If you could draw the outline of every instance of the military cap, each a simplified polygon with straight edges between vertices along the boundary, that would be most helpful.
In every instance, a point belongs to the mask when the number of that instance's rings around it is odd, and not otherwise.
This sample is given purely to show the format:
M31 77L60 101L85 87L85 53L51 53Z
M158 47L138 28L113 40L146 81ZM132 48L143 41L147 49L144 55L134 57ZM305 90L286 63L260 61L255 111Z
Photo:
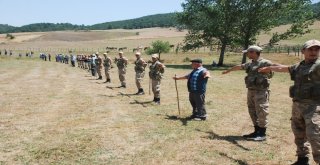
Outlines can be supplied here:
M100 53L98 52L94 53L97 55Z
M107 55L107 53L103 53L103 55Z
M241 51L244 53L250 52L248 51L261 52L263 49L261 47L254 45L250 46L248 46L250 47L246 50Z
M320 41L313 39L314 40L310 40L304 43L303 48L303 49L307 49L312 47L315 46L316 46L320 47Z
M139 55L140 57L141 53L140 52L136 52L135 55Z
M191 62L200 63L202 63L202 59L198 58L197 59L193 59L189 61Z
M123 54L122 50L121 52L120 50L119 54Z
M157 54L152 54L151 57L154 58L159 58L159 55Z

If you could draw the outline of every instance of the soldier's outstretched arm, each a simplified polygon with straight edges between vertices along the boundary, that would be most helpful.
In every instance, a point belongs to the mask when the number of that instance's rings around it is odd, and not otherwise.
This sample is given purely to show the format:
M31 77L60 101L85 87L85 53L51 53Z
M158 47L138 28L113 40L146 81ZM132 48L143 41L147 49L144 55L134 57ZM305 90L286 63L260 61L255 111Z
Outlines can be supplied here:
M278 72L289 72L289 67L285 65L281 65L279 64L277 65L276 65L265 67L259 69L258 72L265 73L270 73L271 71Z
M242 70L240 69L242 69L242 65L237 65L235 66L230 69L223 71L222 74L226 74L232 71Z

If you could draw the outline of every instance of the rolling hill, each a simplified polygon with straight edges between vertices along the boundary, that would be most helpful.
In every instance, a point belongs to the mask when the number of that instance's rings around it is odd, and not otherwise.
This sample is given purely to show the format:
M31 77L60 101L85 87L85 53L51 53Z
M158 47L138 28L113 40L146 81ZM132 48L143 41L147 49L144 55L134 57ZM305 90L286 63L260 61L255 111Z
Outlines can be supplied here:
M157 27L174 27L178 25L178 24L175 18L176 13L166 13L164 14L158 14L146 16L138 18L125 20L108 22L85 26L86 25L76 25L68 23L38 23L26 25L20 27L16 27L5 24L0 24L0 34L8 33L25 32L39 32L56 31L73 30L75 31L82 30L86 31L91 30L98 30L121 29L139 29ZM314 13L314 18L320 19L320 2L311 5L312 9ZM283 20L283 24L287 24L290 23L290 18L287 20Z

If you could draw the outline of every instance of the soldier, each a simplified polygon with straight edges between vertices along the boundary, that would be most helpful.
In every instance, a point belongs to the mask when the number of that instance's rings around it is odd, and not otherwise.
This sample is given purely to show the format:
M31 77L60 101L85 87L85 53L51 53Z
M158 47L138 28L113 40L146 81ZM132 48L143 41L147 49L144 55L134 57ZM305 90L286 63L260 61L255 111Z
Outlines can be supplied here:
M106 79L105 83L110 83L111 81L110 75L110 71L112 63L112 61L110 57L107 57L107 53L105 53L103 54L105 58L104 61L103 66L104 64L105 72Z
M48 54L48 58L51 63L51 54Z
M264 67L274 65L271 61L264 59L260 56L262 49L258 46L250 46L248 49L243 51L243 53L247 53L248 58L252 60L247 63L236 66L230 69L223 72L224 75L232 71L241 70L246 70L247 75L245 78L245 84L248 89L247 96L247 101L248 109L252 122L254 126L254 132L243 136L245 138L249 140L262 141L266 140L266 130L268 122L267 117L269 113L269 95L270 91L269 89L270 83L270 79L272 76L271 72L264 74L258 72L258 69Z
M90 63L91 67L91 72L93 77L94 76L95 78L96 74L96 62L95 64L96 60L96 57L94 53L93 55L91 55Z
M309 148L311 143L312 152L314 161L318 164L320 164L320 95L320 60L319 56L320 52L320 41L316 40L310 40L305 42L302 49L302 54L304 54L305 59L299 63L291 66L277 66L265 67L258 70L263 73L272 71L281 72L286 72L290 73L291 78L294 82L294 85L290 87L290 96L293 101L292 109L291 126L295 139L295 143L297 147L296 153L297 153L298 159L293 165L309 165L309 157L310 153Z
M135 65L135 69L134 67L136 74L135 78L136 82L136 85L138 89L137 95L143 95L144 93L144 91L142 87L141 83L144 77L145 73L145 68L147 65L147 63L141 58L141 54L140 52L136 52L135 54L136 58Z
M119 87L126 88L126 81L125 77L126 73L126 69L128 61L129 60L124 57L123 56L123 52L119 52L119 58L116 58L115 61L117 65L118 69L119 78L121 83L121 86Z
M189 74L184 76L178 77L173 77L173 79L178 80L186 79L188 80L187 85L189 93L189 100L193 108L193 110L192 114L190 118L193 119L200 121L201 120L206 120L207 114L206 115L205 102L205 98L206 86L208 79L209 77L210 79L210 74L208 70L202 66L202 59L193 59L195 60L191 60L192 64L191 64L193 71Z
M89 69L88 70L89 73L91 69L90 60L91 60L89 55L84 55L84 59L85 69Z
M66 54L64 58L64 60L65 64L69 64L69 56Z
M103 68L102 58L100 57L98 51L96 54L97 58L96 59L96 68L99 78L98 76L97 80L102 80L102 66Z
M150 66L149 76L152 82L152 89L154 96L154 100L153 100L156 104L160 104L160 87L161 81L164 71L165 66L159 61L159 57L158 54L154 54L150 57L152 57L152 64Z

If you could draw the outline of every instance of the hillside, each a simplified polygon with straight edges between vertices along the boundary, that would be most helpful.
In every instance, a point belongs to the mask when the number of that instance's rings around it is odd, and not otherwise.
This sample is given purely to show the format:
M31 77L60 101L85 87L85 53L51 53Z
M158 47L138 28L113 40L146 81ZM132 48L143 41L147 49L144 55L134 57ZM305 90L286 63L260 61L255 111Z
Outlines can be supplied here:
M134 19L119 21L110 22L98 24L93 25L89 27L92 30L98 30L117 29L139 29L143 28L160 27L172 27L176 25L177 24L175 18L175 13L169 13L165 14L160 14L152 15Z
M15 27L7 25L1 25L0 23L0 34L6 33L29 32L42 32L51 31L80 30L98 30L121 29L137 29L155 27L172 27L176 25L175 17L175 13L168 13L166 14L159 14L141 17L139 18L126 20L101 23L89 26L81 25L75 25L68 23L39 23L31 24L19 27Z
M86 30L84 31L93 30L98 30L121 29L137 29L157 27L174 27L178 24L175 19L175 13L166 13L164 14L158 14L146 16L138 18L125 20L108 22L85 26L86 25L75 25L68 23L38 23L26 25L20 27L16 27L4 24L0 24L0 34L6 33L29 32L40 32L55 31L76 30L74 31L81 30ZM314 18L320 19L320 2L311 5L312 9L314 13ZM282 20L282 24L287 24L291 22L290 18Z

